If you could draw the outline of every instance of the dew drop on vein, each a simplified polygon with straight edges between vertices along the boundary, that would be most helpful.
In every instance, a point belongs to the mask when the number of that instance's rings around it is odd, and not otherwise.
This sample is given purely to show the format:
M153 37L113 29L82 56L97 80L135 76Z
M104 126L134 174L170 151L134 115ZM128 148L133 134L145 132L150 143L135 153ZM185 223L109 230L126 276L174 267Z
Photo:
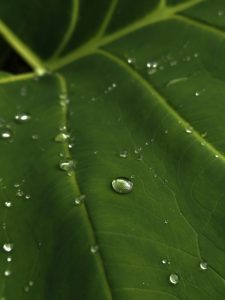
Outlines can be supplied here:
M71 136L67 133L61 132L60 133L56 135L54 139L56 141L54 142L62 143L66 142L70 137Z
M96 245L92 245L90 248L91 255L92 254L96 254L99 250L99 246L95 244Z
M201 261L199 265L201 270L207 270L208 266L207 262L203 261L202 262Z
M72 160L64 160L60 162L59 165L60 169L63 171L67 172L71 172L75 167L75 162Z
M112 182L112 187L114 191L121 194L125 194L130 193L133 189L133 182L127 178L123 177L119 177L115 179Z
M80 205L83 203L86 196L87 195L79 195L81 196L76 197L74 201L75 205L79 206Z

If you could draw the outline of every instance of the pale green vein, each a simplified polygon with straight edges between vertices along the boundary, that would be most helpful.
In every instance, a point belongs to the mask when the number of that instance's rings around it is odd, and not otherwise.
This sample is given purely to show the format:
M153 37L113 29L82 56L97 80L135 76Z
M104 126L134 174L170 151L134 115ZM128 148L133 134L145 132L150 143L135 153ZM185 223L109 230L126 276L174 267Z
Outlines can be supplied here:
M73 51L60 59L54 62L48 62L48 65L51 70L55 70L60 68L68 64L93 52L97 49L108 44L113 42L125 36L141 29L152 24L169 19L175 14L180 12L186 9L196 5L205 0L195 0L187 2L171 7L159 5L157 9L153 12L143 18L113 33L102 37L103 38L94 37L75 51Z
M98 271L98 275L102 277L103 286L105 291L105 300L113 300L111 292L103 260L101 256L101 250L99 250L97 255L95 257L97 261ZM84 219L84 223L87 227L87 232L89 232L90 240L91 244L97 244L94 227L90 217L89 212L85 203L79 207L80 210L83 215ZM55 75L59 83L62 94L68 95L67 84L65 79L61 74L57 73ZM81 195L81 193L76 176L75 171L74 171L70 177L70 179L74 188L74 191L76 195ZM69 104L60 107L62 107L62 120L63 124L62 125L67 127L68 105ZM65 157L71 157L70 151L67 143L64 143L64 151Z
M68 28L65 34L63 39L58 47L54 53L51 58L51 60L54 58L58 57L62 52L66 46L72 35L76 27L77 22L78 18L79 10L79 0L72 0L72 9L71 17Z
M125 69L136 79L149 91L163 108L172 116L183 129L185 133L186 128L191 129L191 136L199 142L200 146L203 142L205 145L205 149L209 151L215 158L219 159L225 163L225 156L218 150L209 142L197 131L193 128L191 126L188 122L173 109L173 107L168 104L168 103L154 87L137 72L132 68L125 62L119 58L112 54L104 50L98 50L95 52L101 54L115 62L119 65Z
M98 32L97 33L96 38L98 38L102 36L105 32L105 31L111 20L115 10L118 3L118 0L112 0L112 1L109 8L107 13Z
M181 15L175 15L174 18L175 19L183 22L188 25L197 27L202 30L205 31L207 31L213 34L218 35L221 37L225 38L225 31L221 29L218 28L195 19L190 18L192 17Z
M35 71L40 76L45 74L46 72L46 68L40 57L39 57L22 41L17 37L5 23L1 20L0 21L0 33L3 37L14 49Z
M27 74L13 75L8 75L4 77L1 77L0 80L0 84L5 84L19 81L28 80L32 78L35 78L36 74L34 73L25 73Z

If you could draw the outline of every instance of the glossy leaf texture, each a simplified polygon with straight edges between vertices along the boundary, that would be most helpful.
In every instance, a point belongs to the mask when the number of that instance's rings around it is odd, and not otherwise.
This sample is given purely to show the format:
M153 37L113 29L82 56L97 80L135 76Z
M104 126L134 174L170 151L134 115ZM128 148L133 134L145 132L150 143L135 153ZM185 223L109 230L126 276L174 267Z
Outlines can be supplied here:
M0 299L64 300L144 300L149 299L166 300L187 299L222 300L225 296L224 276L225 248L224 230L225 226L225 117L225 4L223 0L149 1L102 1L37 1L17 0L0 2L0 32L7 45L0 51L3 63L8 48L14 51L32 68L33 72L14 75L3 70L0 74L0 244Z

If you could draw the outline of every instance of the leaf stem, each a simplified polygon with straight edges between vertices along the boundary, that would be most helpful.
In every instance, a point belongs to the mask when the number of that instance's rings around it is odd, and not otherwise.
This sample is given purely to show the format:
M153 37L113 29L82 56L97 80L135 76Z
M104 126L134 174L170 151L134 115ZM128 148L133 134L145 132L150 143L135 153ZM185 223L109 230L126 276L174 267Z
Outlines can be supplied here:
M47 71L45 66L41 59L24 43L17 37L5 23L1 20L0 21L0 33L3 37L13 48L32 68L36 73L36 74L40 76L44 75Z

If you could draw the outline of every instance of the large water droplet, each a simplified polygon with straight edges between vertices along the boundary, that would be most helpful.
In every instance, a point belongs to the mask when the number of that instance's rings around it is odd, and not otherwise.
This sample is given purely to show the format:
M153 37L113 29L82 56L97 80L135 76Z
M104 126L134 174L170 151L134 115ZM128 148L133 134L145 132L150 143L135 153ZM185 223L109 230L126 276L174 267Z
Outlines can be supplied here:
M99 248L99 246L97 245L92 245L90 248L91 255L92 254L96 254L98 252Z
M179 283L179 276L177 274L173 273L169 276L169 281L173 284L175 285Z
M13 249L14 245L11 243L5 243L3 246L3 250L7 252L11 252Z
M77 197L76 197L74 201L75 203L75 205L81 205L83 203L86 196L87 195L81 195Z
M207 270L208 266L207 262L203 261L199 263L201 264L199 265L201 270Z
M28 122L31 118L30 114L26 113L19 113L15 115L14 120L18 123L22 124Z
M75 167L75 162L72 160L63 160L65 161L61 161L59 164L60 169L67 172L71 172Z
M67 141L70 137L69 134L62 132L58 134L57 134L54 140L57 142L58 142L62 143Z
M126 194L131 192L133 188L133 182L128 179L129 178L120 177L115 179L112 182L112 186L115 192L123 194Z

